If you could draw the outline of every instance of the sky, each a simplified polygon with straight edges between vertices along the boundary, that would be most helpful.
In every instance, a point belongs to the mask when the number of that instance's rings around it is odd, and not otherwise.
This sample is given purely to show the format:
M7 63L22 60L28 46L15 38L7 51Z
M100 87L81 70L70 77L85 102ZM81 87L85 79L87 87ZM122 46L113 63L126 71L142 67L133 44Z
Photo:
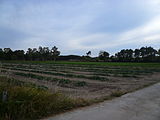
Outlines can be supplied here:
M57 46L61 52L62 55L74 54L79 55L85 55L86 51L91 51L93 56L98 55L99 51L102 50L107 51L112 54L116 53L122 49L126 49L130 48L132 49L139 48L143 46L151 46L157 49L160 49L160 0L0 0L0 48L4 48L9 47L14 50L19 49L27 50L27 48L37 48L41 46L45 47L46 46L50 47Z

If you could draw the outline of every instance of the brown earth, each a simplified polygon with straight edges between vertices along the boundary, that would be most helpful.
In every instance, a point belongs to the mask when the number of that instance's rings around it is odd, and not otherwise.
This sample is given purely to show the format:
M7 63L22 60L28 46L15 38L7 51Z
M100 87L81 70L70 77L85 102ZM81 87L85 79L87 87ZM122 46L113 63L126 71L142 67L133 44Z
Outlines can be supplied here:
M134 90L150 84L156 83L156 82L160 81L160 73L148 74L144 75L140 75L137 77L136 78L132 77L120 77L108 76L106 77L110 79L109 80L104 82L96 80L87 79L83 78L74 78L62 76L58 76L40 73L31 72L27 72L18 70L14 70L2 69L9 71L5 73L1 73L1 75L5 75L10 77L24 81L30 82L34 83L38 85L43 85L49 88L52 92L59 91L60 91L70 96L75 98L79 97L87 99L99 98L103 97L108 96L113 92L116 91L127 92L132 91ZM88 84L85 86L81 87L69 86L71 85L63 86L59 86L58 83L49 81L41 80L34 79L16 75L13 74L13 72L30 73L41 76L46 77L51 77L61 79L68 79L72 81L84 81ZM71 70L68 72L72 72L77 75L78 74L87 76L88 75L93 74L92 72L76 71ZM40 69L41 67L43 71L43 66L39 66ZM34 67L37 67L37 65L34 65ZM58 73L62 73L64 72L60 72ZM101 74L100 77L102 77ZM102 76L105 77L107 76Z

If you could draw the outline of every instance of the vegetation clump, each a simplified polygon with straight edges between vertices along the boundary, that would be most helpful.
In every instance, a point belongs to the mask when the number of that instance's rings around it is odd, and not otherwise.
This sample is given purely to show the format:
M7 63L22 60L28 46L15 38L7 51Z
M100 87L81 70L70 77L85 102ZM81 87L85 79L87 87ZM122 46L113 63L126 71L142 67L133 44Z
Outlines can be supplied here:
M77 81L76 83L75 81L75 86L80 87L86 86L88 84L84 81Z
M121 91L116 91L112 92L110 96L113 97L119 97L125 94L125 92Z
M77 101L66 96L58 92L54 93L50 93L48 90L44 89L41 87L36 87L35 85L22 82L13 79L9 79L4 77L0 77L0 119L5 120L30 120L37 119L53 114L59 113L76 107L83 106L87 104L88 103L84 101L78 102ZM7 92L7 98L5 101L2 99L4 90L5 91Z

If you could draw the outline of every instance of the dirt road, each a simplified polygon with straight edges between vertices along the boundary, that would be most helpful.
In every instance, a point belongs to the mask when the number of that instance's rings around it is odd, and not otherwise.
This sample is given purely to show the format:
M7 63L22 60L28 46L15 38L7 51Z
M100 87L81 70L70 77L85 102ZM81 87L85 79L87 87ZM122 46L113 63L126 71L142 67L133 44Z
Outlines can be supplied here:
M53 117L45 119L43 120L160 120L160 83L154 85L137 91L132 93L127 94L119 98L113 99L115 100L108 101L92 106L84 108L70 112Z

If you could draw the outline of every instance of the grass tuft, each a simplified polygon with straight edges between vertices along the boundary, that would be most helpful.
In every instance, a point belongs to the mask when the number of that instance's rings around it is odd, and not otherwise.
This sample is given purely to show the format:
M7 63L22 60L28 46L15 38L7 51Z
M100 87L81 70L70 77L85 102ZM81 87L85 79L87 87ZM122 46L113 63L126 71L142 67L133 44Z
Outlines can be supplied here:
M113 97L119 97L125 94L125 92L121 91L116 91L112 92L110 96Z

